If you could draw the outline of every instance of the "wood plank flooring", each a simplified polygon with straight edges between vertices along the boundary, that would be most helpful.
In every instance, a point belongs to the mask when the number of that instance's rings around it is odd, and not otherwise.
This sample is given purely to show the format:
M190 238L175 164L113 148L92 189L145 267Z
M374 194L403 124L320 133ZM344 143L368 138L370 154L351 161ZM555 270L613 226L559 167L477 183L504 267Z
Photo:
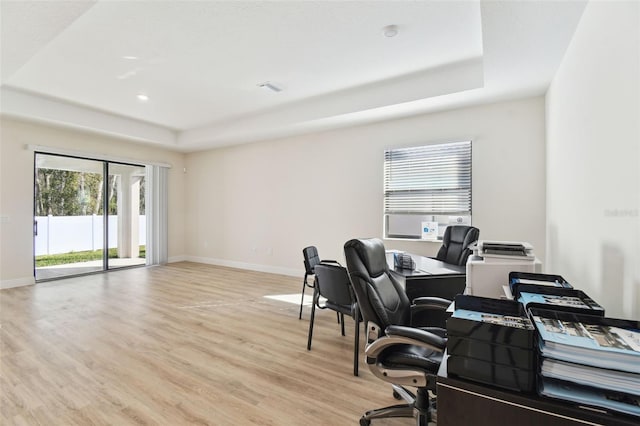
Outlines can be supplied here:
M303 320L298 320L298 304L268 299L265 295L300 294L301 278L291 277L182 262L164 266L130 269L0 291L0 424L8 425L355 425L366 410L396 403L391 394L391 386L375 378L362 363L359 377L352 376L353 322L347 318L346 336L341 336L335 314L330 311L317 312L312 351L306 351L309 307L303 312ZM412 419L375 420L374 425L412 425Z

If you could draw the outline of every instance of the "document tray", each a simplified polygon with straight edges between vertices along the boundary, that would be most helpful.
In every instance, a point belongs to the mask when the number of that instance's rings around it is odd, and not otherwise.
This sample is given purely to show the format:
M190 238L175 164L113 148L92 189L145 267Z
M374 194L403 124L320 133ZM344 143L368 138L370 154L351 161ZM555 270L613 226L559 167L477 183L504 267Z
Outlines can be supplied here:
M453 314L447 321L447 352L450 356L447 361L447 371L449 375L513 390L531 392L535 390L536 370L535 329L520 303L509 300L502 300L464 295L460 295L455 297L455 309Z
M511 367L505 365L492 363L472 358L453 355L447 359L448 374L483 383L512 390L526 392L532 392L536 390L535 383L536 375L534 371Z
M447 320L447 332L450 339L452 336L472 339L484 342L508 345L530 350L535 347L534 342L535 330L533 325L527 317L521 304L515 301L494 299L465 295L458 295L455 299L455 310L453 316ZM476 313L467 315L456 315L456 312L461 313Z
M515 291L514 296L526 309L537 308L559 311L571 312L579 314L595 315L603 317L605 313L605 309L592 299L581 290L557 287L550 287L542 285L521 284L514 287Z
M447 343L447 353L450 355L472 358L496 364L500 364L521 369L526 369L530 370L535 364L536 357L534 351L509 345L486 342L478 340L454 336L449 336Z
M553 287L568 288L573 288L562 276L558 275L547 274L527 272L521 272L515 271L509 273L509 286L512 294L515 295L517 291L517 287L520 285L530 284Z

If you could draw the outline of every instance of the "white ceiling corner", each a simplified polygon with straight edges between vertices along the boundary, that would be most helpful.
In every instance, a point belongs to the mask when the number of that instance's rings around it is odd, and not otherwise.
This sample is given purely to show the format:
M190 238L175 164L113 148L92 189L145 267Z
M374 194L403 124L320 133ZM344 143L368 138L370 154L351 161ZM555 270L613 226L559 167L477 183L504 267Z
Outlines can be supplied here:
M74 21L93 6L96 1L65 1L61 2L31 1L2 1L0 9L1 47L1 61L0 72L2 84L6 81L39 51Z
M461 105L544 92L565 52L586 2L566 1L499 2L493 1L444 2L438 1L397 2L389 1L334 2L318 1L266 2L243 1L83 2L1 2L2 26L2 113L107 133L187 151L267 139L392 118ZM257 85L269 80L283 87L282 93L267 93ZM383 26L397 24L400 34L390 39L381 34ZM135 99L140 92L149 96L148 103Z

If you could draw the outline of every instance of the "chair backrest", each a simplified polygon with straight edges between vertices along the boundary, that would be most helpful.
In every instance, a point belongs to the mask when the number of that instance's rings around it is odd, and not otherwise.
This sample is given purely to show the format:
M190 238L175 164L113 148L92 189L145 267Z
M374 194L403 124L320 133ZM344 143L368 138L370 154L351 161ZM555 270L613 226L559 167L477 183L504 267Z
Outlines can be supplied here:
M473 243L479 239L479 229L471 226L451 225L446 228L443 238L443 243L437 254L436 258L444 262L461 266L466 265L467 259L471 252L468 247Z
M310 246L303 249L304 262L305 270L306 274L314 274L314 269L316 265L320 263L320 258L318 254L317 248L314 246Z
M357 298L360 311L365 322L375 322L383 332L388 325L410 325L410 302L399 278L391 273L387 264L384 245L380 239L375 238L371 239L353 239L344 244L344 252L350 279Z
M346 268L333 264L318 263L315 267L315 281L319 294L333 304L345 306L353 304L356 300L354 295Z

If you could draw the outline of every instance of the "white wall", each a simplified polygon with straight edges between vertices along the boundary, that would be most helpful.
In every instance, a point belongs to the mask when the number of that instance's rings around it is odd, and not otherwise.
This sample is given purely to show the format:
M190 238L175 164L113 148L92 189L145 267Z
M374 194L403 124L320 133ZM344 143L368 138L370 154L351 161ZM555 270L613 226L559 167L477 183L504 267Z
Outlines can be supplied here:
M0 123L0 287L19 285L33 282L33 195L34 153L23 146L30 144L61 148L92 153L103 154L146 161L168 163L174 167L169 170L169 257L182 257L185 253L184 234L184 154L173 152L148 145L137 144L114 138L79 131L20 121L3 117Z
M567 52L546 96L547 144L547 268L561 274L576 287L582 289L605 307L608 316L636 318L640 315L640 209L640 4L636 2L589 2Z
M382 236L383 149L390 147L408 146L440 141L473 140L473 224L481 229L481 239L530 241L534 245L540 258L544 258L545 234L544 98L534 98L450 111L316 134L189 154L187 158L187 185L186 240L189 259L302 276L302 248L308 245L317 245L321 257L342 260L342 245L350 238ZM427 255L434 255L441 243L388 241L385 246Z

